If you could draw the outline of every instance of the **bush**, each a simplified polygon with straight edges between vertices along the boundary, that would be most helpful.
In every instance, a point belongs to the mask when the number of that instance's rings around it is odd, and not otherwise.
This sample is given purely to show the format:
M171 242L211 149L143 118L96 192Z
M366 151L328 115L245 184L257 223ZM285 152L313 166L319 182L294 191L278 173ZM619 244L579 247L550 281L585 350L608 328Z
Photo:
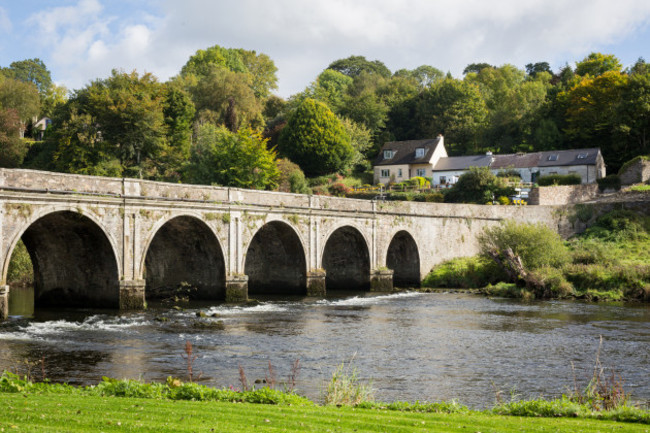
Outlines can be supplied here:
M597 179L598 186L601 192L608 189L620 190L621 186L621 180L619 176L615 174L611 174L603 178Z
M506 278L506 276L503 272L493 261L480 256L474 256L472 257L464 257L452 259L434 267L424 279L422 283L422 287L472 288L477 288L496 283Z
M278 191L287 192L306 194L310 194L311 192L304 174L298 165L285 158L283 158L276 161L279 170Z
M328 191L329 193L334 196L340 197L344 197L351 192L351 189L346 186L343 183L339 182L338 183L334 183L330 185L329 184Z
M574 292L573 287L567 280L564 275L562 270L554 267L545 266L532 271L530 277L535 280L538 284L537 288L532 292L536 298L565 298L571 296Z
M343 363L334 371L325 391L325 405L354 406L364 402L371 402L373 399L372 394L373 394L371 386L360 382L356 368L352 366L352 361L346 365Z
M597 218L595 224L586 230L583 237L588 238L598 238L607 241L618 242L633 239L643 239L647 238L650 232L650 217L625 209L618 209L609 212Z
M497 200L500 205L509 205L511 202L509 198L505 196L499 196Z
M569 174L565 175L555 174L550 175L542 176L538 178L537 183L540 187L543 186L571 185L578 185L582 183L582 179L580 175L576 174Z
M485 229L478 237L479 244L483 254L489 258L488 252L494 251L501 255L507 248L511 248L515 255L520 256L526 269L531 270L545 266L560 267L569 261L569 252L559 234L541 223L535 224L518 223L509 219L499 225Z
M452 188L448 190L445 196L445 201L452 203L473 203L484 204L492 201L495 196L502 195L511 195L507 193L499 192L503 190L502 180L497 178L487 167L471 167L469 171L463 174ZM515 189L508 189L514 191Z

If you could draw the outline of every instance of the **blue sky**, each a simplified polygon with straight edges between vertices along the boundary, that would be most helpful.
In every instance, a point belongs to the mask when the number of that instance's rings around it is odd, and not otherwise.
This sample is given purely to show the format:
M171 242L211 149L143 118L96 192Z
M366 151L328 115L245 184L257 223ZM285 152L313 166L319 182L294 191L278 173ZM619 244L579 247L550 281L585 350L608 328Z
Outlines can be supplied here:
M460 77L464 67L471 62L486 62L497 65L509 63L522 68L529 62L548 61L555 70L566 63L572 64L594 51L615 54L628 67L640 56L650 61L650 2L646 0L493 0L211 0L0 0L0 66L7 66L13 61L37 57L45 62L57 83L72 89L81 88L91 80L108 76L113 68L151 72L163 81L176 74L192 53L213 45L254 50L268 54L278 67L279 95L286 97L305 88L332 61L355 54L381 60L392 70L428 64Z

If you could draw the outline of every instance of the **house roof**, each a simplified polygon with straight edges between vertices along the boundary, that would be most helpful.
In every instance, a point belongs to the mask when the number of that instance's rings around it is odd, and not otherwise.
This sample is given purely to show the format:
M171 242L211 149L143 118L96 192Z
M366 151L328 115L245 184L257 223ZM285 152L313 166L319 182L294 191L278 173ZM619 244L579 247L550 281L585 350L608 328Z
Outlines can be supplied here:
M597 162L597 158L600 151L599 148L589 148L585 149L560 150L540 152L540 159L537 166L541 167L556 166L589 165L595 165Z
M530 168L538 166L540 159L540 155L539 151L534 153L519 153L515 154L493 155L493 161L490 167L493 169L522 168Z
M475 155L471 156L464 156L440 158L432 171L444 171L465 170L471 167L489 167L493 156L487 155Z
M430 161L435 150L442 140L442 136L433 139L415 140L388 142L384 144L379 154L374 161L374 166L387 165L400 165L426 163ZM391 159L384 159L384 150L392 150L396 152ZM415 158L415 152L417 148L425 148L424 156L420 158Z

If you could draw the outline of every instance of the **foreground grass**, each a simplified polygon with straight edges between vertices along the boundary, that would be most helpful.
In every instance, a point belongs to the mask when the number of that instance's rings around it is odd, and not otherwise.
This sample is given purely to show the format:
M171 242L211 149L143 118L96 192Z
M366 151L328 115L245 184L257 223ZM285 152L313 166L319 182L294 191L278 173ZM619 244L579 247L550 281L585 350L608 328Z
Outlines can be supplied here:
M214 402L176 401L133 398L78 395L0 393L0 431L25 432L224 432L272 431L301 432L310 430L316 432L501 432L650 432L649 425L596 420L561 418L539 418L503 416L474 412L459 414L418 413L387 410L309 406L305 407Z

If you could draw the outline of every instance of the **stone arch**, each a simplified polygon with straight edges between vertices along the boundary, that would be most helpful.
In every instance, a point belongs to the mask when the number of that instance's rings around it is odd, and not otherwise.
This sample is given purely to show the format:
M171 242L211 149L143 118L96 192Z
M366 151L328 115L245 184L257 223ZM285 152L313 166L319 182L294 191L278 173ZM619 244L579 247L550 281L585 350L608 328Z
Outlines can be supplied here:
M18 240L22 239L30 256L34 272L34 301L36 306L88 306L102 308L117 308L119 304L119 284L120 266L114 240L93 216L80 214L76 209L64 208L42 210L32 217L22 232L13 239L5 260L2 280L6 281L8 265Z
M266 223L257 231L251 240L244 258L244 272L248 277L248 293L253 294L285 294L302 295L306 293L306 275L307 263L304 245L297 230L286 222L279 220L274 220Z
M167 220L160 222L154 230L144 251L142 267L146 284L145 295L149 298L169 297L183 283L189 284L190 288L189 296L196 299L224 299L225 292L226 265L222 248L218 238L206 223L196 216L188 215L177 215Z
M321 263L326 272L326 284L327 290L365 290L369 288L370 282L370 255L367 241L358 229L349 225L336 228L328 237L324 247Z
M386 266L393 271L393 283L394 287L419 287L420 283L420 258L417 243L411 234L405 230L400 230L393 236L388 248L386 255Z

